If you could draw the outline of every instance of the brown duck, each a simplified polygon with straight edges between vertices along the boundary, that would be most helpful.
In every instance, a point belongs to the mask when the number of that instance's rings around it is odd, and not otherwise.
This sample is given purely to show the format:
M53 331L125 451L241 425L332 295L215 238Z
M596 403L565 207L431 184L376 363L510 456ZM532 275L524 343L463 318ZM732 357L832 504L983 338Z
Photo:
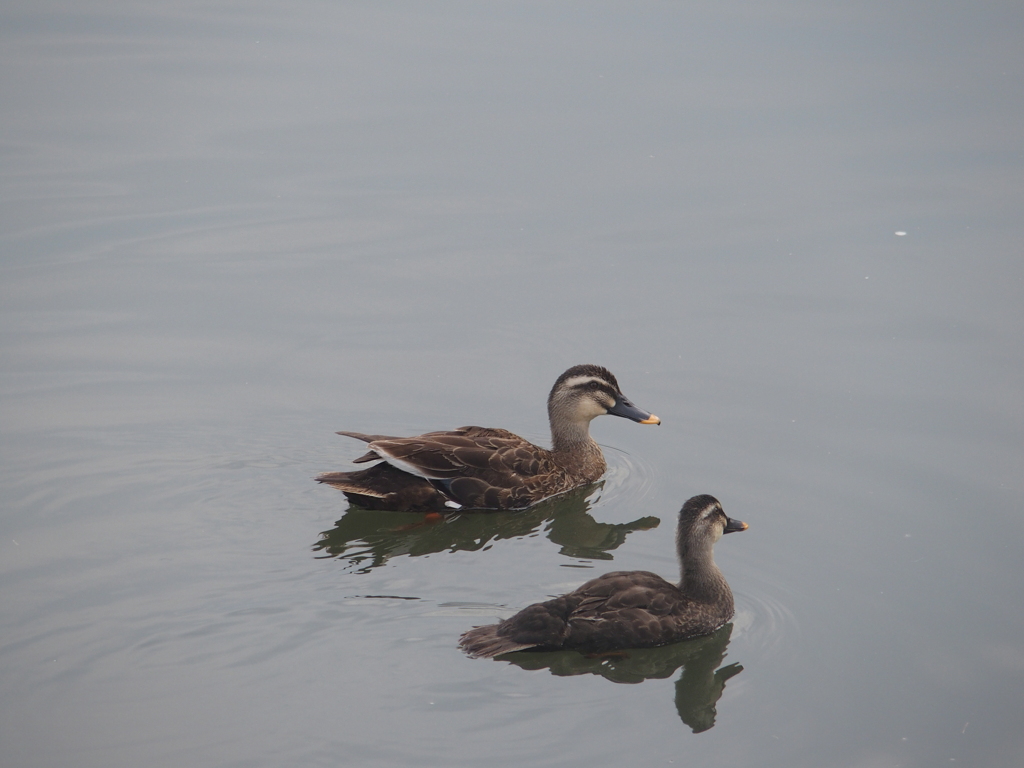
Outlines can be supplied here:
M712 633L729 621L734 611L733 595L725 577L713 561L713 546L724 534L747 529L747 524L727 517L715 497L701 495L689 499L681 508L677 533L677 547L682 577L677 586L648 571L622 571L609 573L587 582L573 592L546 602L531 605L501 623L474 628L461 635L460 644L471 656L491 657L525 649L546 650L575 649L586 652L599 652L619 649L659 646Z
M588 433L591 419L608 413L646 424L660 424L659 418L636 407L623 395L613 374L597 365L578 365L567 370L557 379L547 399L553 449L547 450L503 429L468 426L449 431L432 432L414 437L395 437L343 431L337 433L368 442L370 450L354 463L381 462L361 471L324 473L315 479L342 489L350 502L369 509L423 511L442 511L454 509L522 509L543 499L598 480L607 468L600 448Z

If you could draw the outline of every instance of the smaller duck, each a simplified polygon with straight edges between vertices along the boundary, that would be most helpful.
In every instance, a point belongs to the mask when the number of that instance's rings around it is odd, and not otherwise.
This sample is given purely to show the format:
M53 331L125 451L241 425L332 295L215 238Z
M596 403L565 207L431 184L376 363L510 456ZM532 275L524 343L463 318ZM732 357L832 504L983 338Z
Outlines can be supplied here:
M381 461L364 471L323 473L315 479L341 489L352 503L368 509L400 511L449 511L453 509L518 509L598 480L607 468L600 448L589 434L589 424L596 416L608 414L624 417L643 424L660 424L659 418L634 406L622 393L614 375L604 367L593 365L576 365L559 376L547 398L553 449L542 448L506 430L469 426L410 437L395 437L343 431L337 433L367 442L370 450L354 463Z
M533 604L501 623L473 628L460 637L460 646L473 657L493 657L516 651L575 649L584 652L604 652L618 649L660 646L713 633L733 618L734 602L732 591L713 558L713 545L726 533L747 530L748 524L729 518L716 498L701 494L686 501L680 512L676 540L682 578L677 586L648 571L621 571L608 573L587 582L569 594L541 603Z

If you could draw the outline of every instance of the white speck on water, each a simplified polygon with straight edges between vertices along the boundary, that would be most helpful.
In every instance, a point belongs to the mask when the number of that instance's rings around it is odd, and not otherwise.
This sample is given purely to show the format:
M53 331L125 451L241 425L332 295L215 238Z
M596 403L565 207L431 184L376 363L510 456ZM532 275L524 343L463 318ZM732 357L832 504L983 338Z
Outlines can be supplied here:
M896 231L894 234L901 237L906 236L907 232L903 231Z

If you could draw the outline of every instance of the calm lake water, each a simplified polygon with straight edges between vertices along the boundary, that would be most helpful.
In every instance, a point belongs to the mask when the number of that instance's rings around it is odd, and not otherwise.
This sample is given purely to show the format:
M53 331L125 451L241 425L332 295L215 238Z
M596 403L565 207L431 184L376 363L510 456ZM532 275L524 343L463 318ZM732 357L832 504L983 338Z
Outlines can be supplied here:
M5 766L807 766L1020 766L1024 757L1024 45L1024 9L1017 3L585 3L83 2L6 3L0 14L0 458L0 762ZM503 427L546 442L545 396L560 371L582 361L609 366L632 401L663 418L658 428L602 417L591 426L611 466L604 482L517 514L467 515L428 525L421 516L349 510L343 495L311 478L347 466L363 449L336 429L405 434L469 424ZM459 634L615 568L675 574L674 517L685 498L710 492L751 529L721 541L715 556L736 592L737 618L711 638L605 661L547 653L499 661L469 659L456 648Z

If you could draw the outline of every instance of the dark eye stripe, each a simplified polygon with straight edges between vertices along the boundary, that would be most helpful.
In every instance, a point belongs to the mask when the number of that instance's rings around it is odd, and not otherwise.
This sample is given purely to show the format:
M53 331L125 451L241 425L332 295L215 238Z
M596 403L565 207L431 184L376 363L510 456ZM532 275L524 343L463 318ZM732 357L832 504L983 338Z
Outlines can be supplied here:
M580 391L600 391L605 393L614 398L618 398L618 391L606 381L597 377L591 376L580 376L568 379L563 385L566 389L570 389Z

